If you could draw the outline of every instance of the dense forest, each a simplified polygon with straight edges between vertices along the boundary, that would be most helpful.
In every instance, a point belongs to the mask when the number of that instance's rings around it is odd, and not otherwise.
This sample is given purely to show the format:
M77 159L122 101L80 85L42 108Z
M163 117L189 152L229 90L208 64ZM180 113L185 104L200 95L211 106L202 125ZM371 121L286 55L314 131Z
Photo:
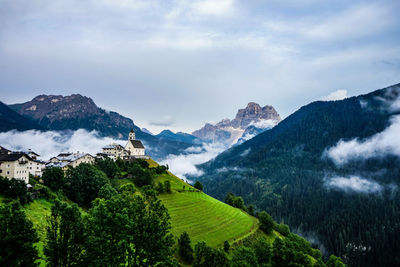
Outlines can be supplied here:
M28 190L24 182L13 179L0 178L0 265L5 266L88 266L178 266L182 264L197 266L320 266L337 267L344 266L341 259L332 255L324 260L320 251L311 247L308 241L292 233L286 225L275 223L270 215L265 211L255 214L253 210L246 207L241 197L230 195L228 204L244 210L259 218L260 230L239 243L231 244L227 241L219 248L212 247L202 241L192 245L190 237L185 231L178 237L172 236L169 212L158 198L159 194L172 194L171 185L168 180L163 183L154 182L157 175L165 174L169 169L165 166L150 167L148 162L144 160L127 161L106 159L96 161L95 165L82 164L65 172L59 168L47 168L41 178L29 177L34 189ZM37 219L44 220L45 229L37 230L24 213L24 206L31 202L45 200L52 204L49 216ZM267 240L273 231L281 236L272 242ZM198 181L192 191L201 191L204 187ZM43 241L38 237L44 236Z
M287 224L298 233L314 241L315 245L327 252L342 256L344 261L352 266L400 266L400 242L397 237L400 233L400 195L398 191L400 172L400 161L397 156L389 155L366 159L354 159L342 165L338 165L326 156L325 150L335 145L341 140L347 141L356 138L363 140L381 132L390 125L392 118L400 112L389 107L398 100L400 86L396 85L372 93L339 101L325 102L315 102L303 107L273 128L238 146L233 147L200 167L204 172L203 177L197 177L205 186L206 192L222 201L229 192L241 195L245 202L252 204L256 210L266 210L276 220ZM356 175L376 181L380 185L379 190L372 192L360 192L331 187L327 181L332 177L349 177Z

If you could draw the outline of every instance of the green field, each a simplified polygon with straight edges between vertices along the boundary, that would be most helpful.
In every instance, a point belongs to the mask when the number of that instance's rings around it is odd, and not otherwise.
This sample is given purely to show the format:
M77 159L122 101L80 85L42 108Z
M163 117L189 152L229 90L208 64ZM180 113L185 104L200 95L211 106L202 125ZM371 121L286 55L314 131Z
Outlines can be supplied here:
M258 228L258 220L239 209L234 208L199 191L170 173L166 174L160 175L156 178L156 183L163 182L167 180L171 182L172 193L165 193L158 196L167 209L171 217L172 232L177 238L184 230L188 233L192 241L192 246L199 241L204 241L211 246L221 246L225 240L233 243L245 238L255 232Z

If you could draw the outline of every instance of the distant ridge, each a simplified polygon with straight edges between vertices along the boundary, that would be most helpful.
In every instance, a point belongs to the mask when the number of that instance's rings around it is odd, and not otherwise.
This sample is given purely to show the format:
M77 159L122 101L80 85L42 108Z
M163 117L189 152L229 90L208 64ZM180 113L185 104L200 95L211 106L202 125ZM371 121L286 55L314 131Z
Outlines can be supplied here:
M126 139L130 130L134 129L136 133L136 137L145 143L146 150L154 159L159 160L163 159L167 154L179 154L187 148L193 145L191 142L187 143L180 140L161 139L146 132L141 130L131 119L112 111L108 111L97 106L91 98L77 94L73 94L69 96L55 95L41 95L37 96L30 101L24 103L9 105L13 110L19 113L20 117L24 117L34 121L41 129L50 130L70 130L85 129L89 131L95 130L102 136L107 136L119 139ZM20 126L21 129L28 128Z
M11 130L15 129L16 130L21 130L19 131L34 129L40 130L44 129L36 123L34 121L24 117L19 114L2 102L0 100L0 131L2 132Z

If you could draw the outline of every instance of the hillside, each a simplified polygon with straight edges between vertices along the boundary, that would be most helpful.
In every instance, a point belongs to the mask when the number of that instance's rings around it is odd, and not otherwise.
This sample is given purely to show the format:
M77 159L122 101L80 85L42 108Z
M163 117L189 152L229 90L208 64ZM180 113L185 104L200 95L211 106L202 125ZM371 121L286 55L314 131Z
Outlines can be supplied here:
M250 215L244 211L221 202L194 188L181 180L169 172L159 174L155 174L154 179L155 185L169 181L171 188L171 192L159 193L158 197L168 210L172 227L171 232L177 239L184 231L188 233L192 241L192 248L199 242L204 241L209 246L216 248L223 248L225 240L229 242L234 251L239 248L244 244L251 247L261 239L266 240L268 246L272 247L276 238L283 240L287 239L288 245L292 246L295 244L300 247L293 247L298 254L296 257L305 260L310 263L315 264L322 255L317 250L313 250L305 240L288 232L282 232L285 236L281 235L277 230L273 230L270 234L266 234L260 230L260 223L258 219ZM52 207L58 197L49 190L42 191L40 197L25 205L24 210L29 220L32 221L40 240L36 245L39 250L39 255L41 259L37 262L42 266L45 266L44 248L46 240L47 219L50 215ZM133 188L137 186L131 178L120 178L112 181L113 187L118 188L131 184ZM148 160L150 170L159 166L155 161ZM85 214L90 214L87 208L83 207L79 209ZM0 205L6 201L0 194ZM140 189L135 195L144 195ZM60 191L57 196L63 196ZM67 198L63 200L72 203ZM39 188L43 188L42 184ZM180 260L179 256L175 256Z
M102 136L106 136L113 137L117 139L126 139L130 130L134 129L136 133L136 137L144 142L146 146L148 154L152 157L159 160L170 154L180 154L187 148L193 145L193 142L187 142L182 139L159 138L143 131L130 119L112 111L108 111L97 106L91 98L78 94L74 94L69 96L53 95L41 95L37 96L30 101L24 103L9 105L13 110L19 113L20 117L32 120L46 130L70 130L85 129L90 131L95 130ZM26 129L30 124L15 124L12 128ZM2 124L4 119L0 117L0 121Z
M238 146L231 148L200 167L206 174L197 178L205 184L206 192L222 200L229 191L243 196L246 202L253 204L258 208L267 210L277 221L283 221L306 236L312 236L318 245L323 246L330 252L342 256L346 262L353 266L393 266L400 263L399 257L384 257L400 249L400 242L392 237L400 233L400 196L396 190L400 184L398 176L400 159L395 151L390 148L396 143L382 143L386 134L381 134L388 129L395 135L396 117L400 112L397 108L400 85L395 85L369 94L349 98L341 101L315 102L301 108L275 127ZM336 157L345 157L344 144L350 146L346 153L353 156L342 164L327 152L332 150L336 152ZM364 145L377 146L367 151ZM364 218L360 228L360 218Z
M38 125L38 124L31 120L22 116L16 112L0 101L0 132L5 131L14 130L12 129L21 130L39 129L43 129L44 128Z
M155 182L163 182L167 180L171 182L172 194L161 194L159 197L167 208L171 217L172 231L175 236L178 236L185 231L190 235L194 244L200 241L205 241L208 245L220 247L226 239L232 243L236 242L253 233L258 229L258 223L257 219L249 215L241 210L230 206L205 194L194 189L189 185L171 174L159 175Z

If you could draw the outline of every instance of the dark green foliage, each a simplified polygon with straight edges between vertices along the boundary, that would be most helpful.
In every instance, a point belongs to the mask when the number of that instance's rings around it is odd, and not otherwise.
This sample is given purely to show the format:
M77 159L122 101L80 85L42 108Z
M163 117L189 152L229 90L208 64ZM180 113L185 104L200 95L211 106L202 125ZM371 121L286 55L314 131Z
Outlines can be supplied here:
M91 203L98 195L99 190L106 184L109 183L107 176L101 171L92 165L83 163L75 168L71 168L67 171L65 188L65 192L68 198L82 206L88 207Z
M132 184L124 184L126 185L122 185L119 190L120 191L124 193L128 193L132 194L136 192L136 189L134 185Z
M153 185L154 179L152 174L151 174L149 169L146 169L142 168L138 161L136 161L127 168L128 175L132 176L135 184L139 187L140 187L148 185Z
M166 193L170 193L172 192L171 190L171 186L170 181L166 180L165 182L164 180L164 190Z
M191 246L191 241L189 236L187 232L183 232L180 236L178 240L178 251L179 255L183 260L185 262L189 264L193 262L193 250Z
M342 261L340 258L333 255L331 255L326 263L326 266L329 267L345 267L345 263L344 265Z
M26 218L25 213L21 210L21 206L16 200L8 204L4 204L0 205L0 266L37 266L33 263L38 258L36 249L33 244L39 240L31 222Z
M230 249L230 245L228 241L226 239L224 242L224 246L223 247L225 252L228 253Z
M241 246L233 251L232 264L233 267L257 267L258 265L257 257L255 252L252 248L244 246Z
M239 196L235 196L232 192L228 193L225 199L225 203L226 203L234 207L241 209L245 211L247 211L246 207L245 206L243 198Z
M261 265L265 264L269 264L271 260L272 253L272 249L270 244L264 237L257 239L253 245L253 248L257 258L258 263Z
M276 231L280 233L280 234L284 236L288 236L290 232L290 229L288 225L284 224L280 223L282 224L275 224L275 226L274 227Z
M165 191L163 183L157 183L156 189L159 194L165 193L163 192Z
M57 194L60 194L62 197L62 191L58 191L56 195L51 189L46 186L42 184L36 184L35 188L34 186L34 191L37 198L42 198L50 200L53 200L57 198Z
M42 177L43 183L54 191L56 191L62 189L64 185L64 172L61 168L55 167L49 167L44 170Z
M83 255L85 240L85 232L83 223L81 213L76 204L71 205L57 201L55 203L51 209L51 215L48 221L46 244L44 250L49 266L81 266L83 261Z
M110 199L115 195L118 194L117 190L116 190L109 184L105 184L99 191L98 196L99 198Z
M149 164L146 160L142 159L137 159L136 158L135 163L140 165L143 169L149 169Z
M258 216L260 223L260 229L266 233L266 234L270 234L272 231L274 226L274 222L272 218L267 212L263 211L259 213Z
M139 196L128 193L115 195L109 200L101 199L97 199L89 211L87 222L88 239L86 248L87 264L91 266L117 266L121 265L136 266L153 266L157 263L163 265L164 262L171 262L172 249L173 241L172 236L169 232L170 228L169 217L167 211L160 201L153 196L145 199Z
M162 165L152 168L156 174L160 174L167 173L168 168L166 166Z
M108 158L102 159L96 159L95 164L96 167L107 175L108 178L111 179L118 178L120 170L114 160L111 159L107 157Z
M306 251L302 250L298 245L295 240L293 241L289 239L284 239L276 238L273 244L272 266L282 267L291 266L307 266L311 267L312 263L307 254L308 249L305 247ZM310 249L309 243L308 248Z
M400 265L400 239L394 238L400 231L400 194L390 184L399 186L400 158L391 156L360 161L354 160L343 166L337 166L324 156L324 150L335 145L340 140L351 140L356 137L362 140L382 131L390 124L390 119L394 114L387 110L387 103L399 97L399 84L390 88L365 95L332 102L315 102L303 107L273 128L240 145L227 150L212 161L203 165L204 176L198 178L205 186L207 193L222 200L230 192L242 195L247 203L255 205L258 209L265 210L278 221L283 221L294 229L301 228L305 234L313 233L329 252L342 256L350 266L393 266ZM376 181L385 187L379 194L369 194L345 192L327 188L324 178L331 176L347 177L356 174L361 174ZM240 168L240 175L235 171L217 172L222 166L227 169ZM247 149L251 152L245 157L239 156ZM363 228L359 226L361 217ZM367 250L358 249L365 246ZM388 258L382 255L393 255Z
M207 246L205 242L200 242L196 244L195 249L195 258L193 262L193 267L209 267L211 266L226 267L230 266L230 263L225 253L221 249L217 249Z
M203 190L203 185L198 181L196 181L195 185L194 183L194 188L195 188L201 191Z
M0 194L4 195L6 197L19 200L22 206L23 205L31 201L31 197L27 190L27 186L25 182L21 180L4 178L0 176Z
M255 215L254 212L254 206L252 205L248 205L247 207L247 211L249 215L254 216Z

